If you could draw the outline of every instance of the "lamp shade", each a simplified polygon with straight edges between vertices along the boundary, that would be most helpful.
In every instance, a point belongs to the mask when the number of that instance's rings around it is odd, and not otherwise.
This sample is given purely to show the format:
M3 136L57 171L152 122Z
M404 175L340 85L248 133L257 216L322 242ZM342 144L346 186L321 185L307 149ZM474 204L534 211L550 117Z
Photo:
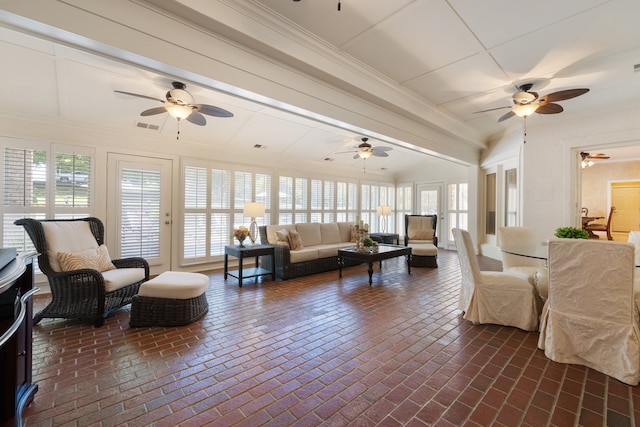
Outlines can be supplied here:
M245 202L244 209L243 213L245 217L255 218L258 217L263 217L265 213L265 206L263 203L255 202Z
M391 213L391 208L390 206L382 205L377 207L377 211L378 215L385 216L389 216Z

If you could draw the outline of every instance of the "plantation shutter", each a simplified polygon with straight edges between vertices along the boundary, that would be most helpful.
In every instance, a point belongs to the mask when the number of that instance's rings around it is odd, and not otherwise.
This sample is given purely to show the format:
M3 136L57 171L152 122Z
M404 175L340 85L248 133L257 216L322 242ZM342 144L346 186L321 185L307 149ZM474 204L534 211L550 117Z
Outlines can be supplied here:
M128 168L123 168L121 174L121 214L120 223L122 228L120 246L120 258L132 257L158 258L160 254L160 201L161 175L160 171Z

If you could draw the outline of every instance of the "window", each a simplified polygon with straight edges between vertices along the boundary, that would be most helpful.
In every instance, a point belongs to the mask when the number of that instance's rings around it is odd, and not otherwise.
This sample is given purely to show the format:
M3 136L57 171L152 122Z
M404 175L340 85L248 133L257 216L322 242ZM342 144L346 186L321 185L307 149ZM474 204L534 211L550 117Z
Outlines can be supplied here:
M211 261L224 254L224 247L232 243L232 230L241 225L250 226L250 218L244 218L244 203L253 201L265 203L265 217L255 219L258 225L270 224L271 196L271 174L219 167L208 162L185 161L183 168L183 210L182 263L205 262Z
M3 200L2 209L2 247L15 247L20 251L34 251L33 243L22 227L14 226L14 221L27 217L36 219L85 217L93 214L92 181L93 149L49 143L28 142L15 140L3 140L2 161L3 170L2 177Z
M509 169L505 171L505 216L504 220L506 226L517 226L518 216L518 212L517 175L517 169Z
M391 206L393 212L395 204L391 203L395 200L395 189L393 185L387 184L361 184L361 204L360 208L361 214L361 219L365 224L369 224L369 231L374 232L381 231L380 218L377 212L378 206L385 205ZM394 225L393 217L387 218L388 222L387 232L394 232L395 228Z
M454 239L451 230L454 228L459 228L464 230L468 230L468 183L448 184L447 198L448 202L447 210L448 214L448 224L449 228L448 233L448 241L452 242Z
M309 178L279 176L279 224L317 222L355 221L357 202L357 184L351 182L328 180L317 178Z
M497 189L496 184L496 173L490 173L486 175L485 189L486 187L485 216L485 233L488 235L496 235L496 220L497 200L496 193Z
M412 202L413 198L412 184L406 183L397 186L396 191L396 207L395 211L397 216L395 221L390 220L389 224L396 224L396 230L402 230L402 235L404 232L404 216L412 214L413 204Z

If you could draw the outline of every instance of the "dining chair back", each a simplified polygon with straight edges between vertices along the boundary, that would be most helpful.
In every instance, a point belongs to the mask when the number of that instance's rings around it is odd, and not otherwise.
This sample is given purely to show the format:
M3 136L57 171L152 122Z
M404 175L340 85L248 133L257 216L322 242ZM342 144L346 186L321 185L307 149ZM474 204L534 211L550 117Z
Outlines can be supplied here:
M544 350L546 356L556 362L583 365L591 368L631 385L637 385L640 379L640 329L637 309L634 300L634 246L626 242L615 242L581 239L553 239L548 242L549 297L543 310L538 347Z
M612 218L616 208L612 206L606 221L604 224L599 224L597 223L593 224L589 224L585 226L585 230L593 232L595 231L604 232L608 240L613 240L611 232L611 226Z
M498 247L503 251L501 252L503 271L509 272L520 276L524 278L537 288L538 292L542 298L546 299L548 286L548 276L545 261L540 259L507 253L504 249L519 247L533 247L539 244L537 241L534 229L530 227L520 226L498 227L497 238Z
M529 331L537 330L542 303L535 287L522 277L508 272L486 271L481 271L479 265L470 234L464 230L455 227L452 231L458 253L461 275L461 281L458 308L463 311L463 318L477 324L495 324L515 327Z

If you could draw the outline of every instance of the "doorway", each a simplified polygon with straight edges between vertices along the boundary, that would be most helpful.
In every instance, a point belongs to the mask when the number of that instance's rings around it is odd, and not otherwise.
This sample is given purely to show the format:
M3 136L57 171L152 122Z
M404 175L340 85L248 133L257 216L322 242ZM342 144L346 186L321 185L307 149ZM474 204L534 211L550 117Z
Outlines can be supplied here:
M172 225L171 202L171 182L172 160L108 153L108 182L107 199L110 207L107 218L110 223L109 232L109 247L113 248L118 258L133 257L141 257L146 259L150 266L150 274L154 275L171 269Z
M442 211L442 201L443 183L416 184L416 213L422 215L437 215L436 235L442 240L442 235L439 230L448 229L442 225L447 221Z
M616 207L615 214L612 219L611 227L612 233L627 233L632 230L640 230L640 182L635 181L633 182L615 182L611 183L611 205Z

